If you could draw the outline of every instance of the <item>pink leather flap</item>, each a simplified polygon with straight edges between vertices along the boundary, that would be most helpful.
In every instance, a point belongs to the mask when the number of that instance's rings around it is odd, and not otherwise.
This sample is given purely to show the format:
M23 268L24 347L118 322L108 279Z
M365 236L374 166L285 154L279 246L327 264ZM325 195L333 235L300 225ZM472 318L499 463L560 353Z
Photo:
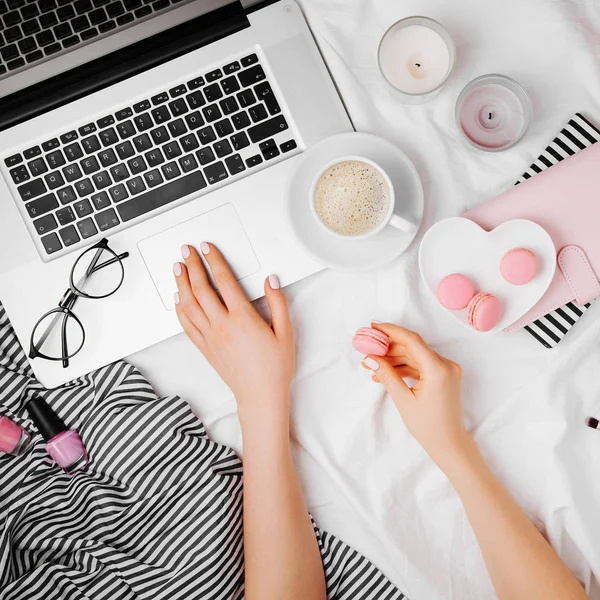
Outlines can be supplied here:
M570 288L577 303L581 305L585 304L600 296L600 285L596 276L584 252L579 246L573 245L567 245L558 254L558 264Z

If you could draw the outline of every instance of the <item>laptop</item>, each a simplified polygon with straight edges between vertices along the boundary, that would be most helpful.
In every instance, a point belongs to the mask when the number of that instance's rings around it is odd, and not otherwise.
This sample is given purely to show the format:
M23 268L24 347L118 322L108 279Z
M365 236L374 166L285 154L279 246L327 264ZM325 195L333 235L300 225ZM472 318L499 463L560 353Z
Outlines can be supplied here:
M323 269L296 245L283 214L284 183L302 152L322 138L353 128L300 9L294 1L168 0L0 0L0 186L0 299L23 347L29 353L32 334L40 317L58 306L69 285L73 267L85 250L101 242L122 258L123 278L116 292L101 299L78 298L67 328L80 327L86 338L81 350L64 362L35 356L29 360L36 376L46 387L53 388L182 331L174 311L172 264L180 258L180 245L211 241L223 251L250 300L262 296L265 276L276 272L285 286Z

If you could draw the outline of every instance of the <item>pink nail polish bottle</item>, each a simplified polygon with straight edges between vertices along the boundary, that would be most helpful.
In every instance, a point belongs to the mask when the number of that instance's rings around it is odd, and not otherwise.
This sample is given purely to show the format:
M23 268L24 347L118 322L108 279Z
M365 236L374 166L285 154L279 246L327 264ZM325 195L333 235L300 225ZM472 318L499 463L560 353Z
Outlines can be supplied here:
M0 453L12 454L16 456L23 454L28 448L31 440L30 434L18 424L13 421L9 418L5 416L0 416Z
M46 442L46 450L56 464L68 473L83 469L88 463L88 457L86 449L77 431L73 429L69 430L65 424L41 397L33 397L25 406L33 422Z

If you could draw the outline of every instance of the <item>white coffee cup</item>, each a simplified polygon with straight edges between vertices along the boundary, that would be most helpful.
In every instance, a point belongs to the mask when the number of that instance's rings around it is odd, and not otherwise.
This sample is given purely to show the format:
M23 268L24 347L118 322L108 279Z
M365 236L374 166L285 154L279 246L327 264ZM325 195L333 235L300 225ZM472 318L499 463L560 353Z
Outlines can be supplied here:
M366 158L354 155L340 157L326 164L318 173L314 179L310 189L309 200L314 218L327 232L336 237L347 240L363 240L380 232L386 225L390 225L408 234L412 234L416 231L417 227L414 223L394 213L395 201L395 193L393 185L387 173L377 164L371 160ZM351 161L355 161L365 163L370 166L378 172L388 188L389 198L389 206L385 216L381 220L379 224L368 232L357 235L346 235L332 229L328 225L324 223L317 211L315 204L315 193L317 185L323 174L334 165Z

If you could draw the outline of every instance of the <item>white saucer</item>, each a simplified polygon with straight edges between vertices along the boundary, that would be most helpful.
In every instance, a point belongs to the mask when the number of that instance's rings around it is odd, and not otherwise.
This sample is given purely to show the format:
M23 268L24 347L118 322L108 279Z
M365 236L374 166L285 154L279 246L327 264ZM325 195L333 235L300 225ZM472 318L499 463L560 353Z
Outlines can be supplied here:
M369 134L357 133L344 133L324 139L305 151L296 164L288 180L285 191L284 204L285 214L297 243L316 261L330 268L351 270L375 268L388 263L406 250L416 235L405 233L391 226L387 226L379 233L367 239L354 241L337 238L327 232L317 221L311 210L309 195L313 181L323 166L338 157L353 155L362 156L380 165L388 174L394 187L396 198L395 212L419 226L423 213L423 190L416 170L410 161L396 146L385 140Z

